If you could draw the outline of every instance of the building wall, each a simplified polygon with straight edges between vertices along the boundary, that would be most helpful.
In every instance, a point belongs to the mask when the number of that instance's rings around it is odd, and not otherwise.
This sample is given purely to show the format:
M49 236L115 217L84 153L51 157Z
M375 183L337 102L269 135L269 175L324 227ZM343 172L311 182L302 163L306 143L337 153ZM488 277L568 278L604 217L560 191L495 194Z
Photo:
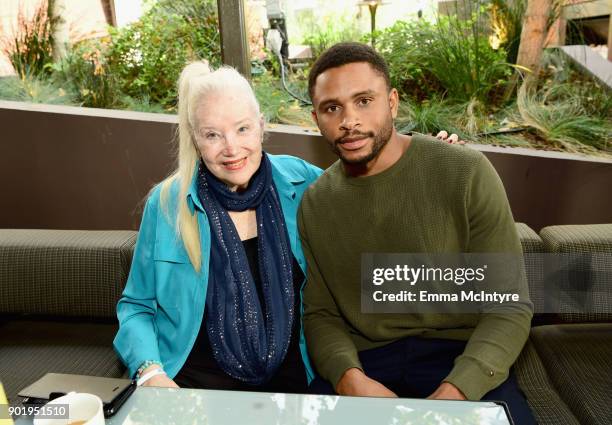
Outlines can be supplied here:
M106 35L106 21L100 0L63 0L66 8L66 14L65 18L68 26L70 41L74 42L85 38L98 37ZM0 0L0 39L8 39L15 34L19 14L22 13L27 17L31 17L39 4L41 4L41 0ZM6 55L0 52L0 76L13 74L14 71Z

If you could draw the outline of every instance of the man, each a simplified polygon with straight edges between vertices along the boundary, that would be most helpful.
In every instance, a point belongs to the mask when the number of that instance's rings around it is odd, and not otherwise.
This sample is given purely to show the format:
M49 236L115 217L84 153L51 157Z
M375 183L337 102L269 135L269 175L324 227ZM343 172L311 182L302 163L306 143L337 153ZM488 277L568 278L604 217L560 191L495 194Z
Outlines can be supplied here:
M342 395L424 397L437 399L506 400L517 423L528 424L535 421L510 369L529 335L532 307L528 301L504 305L504 311L485 314L362 314L361 309L361 253L483 252L522 253L503 185L491 165L479 151L440 142L430 136L400 135L392 124L398 109L398 92L391 86L385 61L371 47L358 43L340 43L325 51L314 64L309 77L309 93L313 103L312 115L323 135L339 158L304 195L298 219L304 252L308 263L307 284L304 291L304 323L310 354L320 375L313 383L313 392L338 392ZM526 282L520 283L522 293L526 294Z

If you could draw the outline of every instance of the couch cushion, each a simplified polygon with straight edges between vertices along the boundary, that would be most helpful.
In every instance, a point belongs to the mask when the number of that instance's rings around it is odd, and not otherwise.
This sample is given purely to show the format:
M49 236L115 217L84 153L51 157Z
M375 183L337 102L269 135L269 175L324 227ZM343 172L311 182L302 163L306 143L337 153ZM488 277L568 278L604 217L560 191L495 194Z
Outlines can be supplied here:
M23 320L14 320L0 323L0 376L11 404L20 404L20 398L16 396L20 390L37 380L49 372L79 374L96 376L121 377L125 369L114 353L112 342L118 328L117 324L91 323L79 323L73 317L71 321Z
M559 321L569 323L594 322L600 321L607 322L612 321L612 224L600 224L596 225L576 225L552 226L542 229L540 233L546 250L559 256L561 266L554 278L555 290L556 313ZM548 291L549 297L552 292Z
M572 225L554 226L544 227L540 232L546 251L550 252L565 253L584 253L599 252L612 253L612 224L597 224L593 225Z
M544 252L543 242L539 235L532 229L527 225L523 223L515 223L515 225L522 247L524 253L537 253Z
M546 297L546 293L543 283L543 259L541 254L544 250L543 242L539 235L532 229L524 223L516 223L516 228L522 247L530 297L534 307L534 323L541 324L554 322L554 317L548 314L541 314L545 311Z
M130 231L32 230L28 229L0 229L0 314L25 313L70 316L115 318L116 312L116 304L122 292L129 271L136 232Z
M550 378L559 394L581 423L593 425L602 424L608 425L612 416L612 324L572 324L541 326L532 328L531 337L536 350L543 362Z
M519 385L523 391L532 410L537 420L540 425L580 425L580 423L554 388L543 364L531 340L528 341L516 362L514 368Z

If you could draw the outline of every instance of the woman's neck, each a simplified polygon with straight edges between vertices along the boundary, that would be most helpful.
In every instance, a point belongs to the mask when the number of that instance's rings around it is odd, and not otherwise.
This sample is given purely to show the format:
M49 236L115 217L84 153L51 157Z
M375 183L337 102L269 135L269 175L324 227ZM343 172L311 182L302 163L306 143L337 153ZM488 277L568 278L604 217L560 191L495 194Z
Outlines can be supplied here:
M233 223L241 240L245 240L257 237L257 225L256 212L253 208L248 210L238 212L234 211L227 211Z

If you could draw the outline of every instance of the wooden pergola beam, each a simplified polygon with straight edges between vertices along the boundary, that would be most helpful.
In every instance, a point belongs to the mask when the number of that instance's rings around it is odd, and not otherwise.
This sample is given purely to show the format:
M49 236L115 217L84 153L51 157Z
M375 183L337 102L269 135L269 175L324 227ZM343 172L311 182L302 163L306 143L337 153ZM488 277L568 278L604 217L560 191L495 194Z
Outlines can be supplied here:
M221 43L222 60L224 64L232 66L236 69L246 78L250 80L251 74L251 70L248 39L245 15L245 9L244 0L218 0L219 28Z
M102 7L104 12L107 24L117 27L117 24L115 8L114 0L101 0Z

